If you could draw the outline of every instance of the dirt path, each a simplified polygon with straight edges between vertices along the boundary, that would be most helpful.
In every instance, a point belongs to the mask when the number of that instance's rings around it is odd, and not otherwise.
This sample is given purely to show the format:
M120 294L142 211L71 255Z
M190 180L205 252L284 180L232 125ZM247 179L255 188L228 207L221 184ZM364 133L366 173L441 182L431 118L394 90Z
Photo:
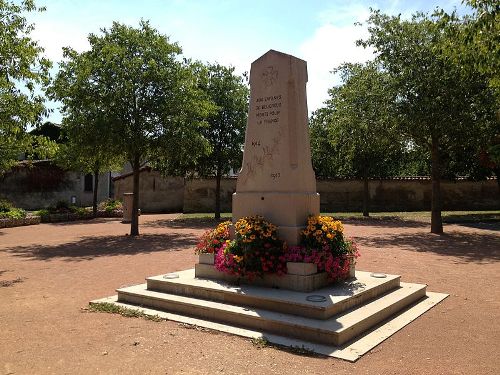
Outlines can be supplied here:
M0 229L0 374L211 374L215 373L250 374L500 374L500 227L499 223L470 226L448 225L443 236L429 235L427 224L389 221L349 222L345 224L347 233L357 239L362 251L358 269L401 274L403 281L428 283L429 290L450 293L449 298L377 347L354 364L331 358L304 356L269 347L260 348L243 338L196 329L189 329L174 322L157 322L86 311L88 301L113 294L116 287L141 283L145 277L193 267L196 259L192 250L198 236L207 226L202 224L194 225L171 222L172 215L141 216L141 238L133 239L125 235L129 228L115 219L100 219L95 221L52 224L4 229Z

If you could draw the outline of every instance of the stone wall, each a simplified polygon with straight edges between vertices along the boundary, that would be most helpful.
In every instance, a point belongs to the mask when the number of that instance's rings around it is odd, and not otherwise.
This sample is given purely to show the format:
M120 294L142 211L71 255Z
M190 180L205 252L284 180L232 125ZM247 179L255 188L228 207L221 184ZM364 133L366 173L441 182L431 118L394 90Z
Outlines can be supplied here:
M369 187L371 200L370 205L370 211L417 211L430 210L431 200L431 181L427 179L388 179L386 180L370 180ZM474 182L470 181L442 181L443 210L485 210L500 209L500 194L496 180ZM320 195L321 212L356 212L362 210L363 188L363 182L359 180L317 180L317 190ZM184 197L184 212L213 212L215 197L215 179L195 179L186 181ZM221 207L223 212L231 212L231 196L236 187L236 178L223 179L221 186Z
M184 179L181 177L162 177L159 172L153 171L149 168L142 168L140 176L140 184L139 207L143 212L183 212L184 188ZM113 178L114 184L114 198L123 200L123 194L133 192L133 179L132 172Z
M183 212L187 213L204 212L213 212L215 203L215 179L211 178L203 179L186 179L170 177L164 178L157 172L153 172L147 168L141 171L141 183L140 207L143 212ZM431 188L431 181L427 179L410 179L402 179L370 180L369 184L371 201L370 206L370 211L415 211L430 210ZM466 181L442 181L443 210L487 210L500 209L500 194L496 179L476 182ZM362 210L362 204L363 182L359 180L317 180L317 189L320 194L321 204L321 212L358 212ZM226 178L221 181L221 208L223 212L231 212L232 194L236 188L236 178ZM115 179L115 197L121 198L125 192L132 192L132 174L127 174Z
M0 177L0 197L9 200L17 207L29 210L36 210L55 204L59 201L71 202L72 196L76 200L75 204L78 206L90 206L92 203L93 193L84 190L84 175L76 172L66 171L54 165L49 161L36 161L32 163L22 162L4 175ZM98 200L101 201L109 197L110 180L109 173L105 173L100 176L98 192Z
M427 179L388 179L386 180L370 180L369 186L370 196L370 211L421 211L430 210L431 204L431 181ZM441 181L443 203L443 210L485 210L500 209L500 195L496 180L476 181ZM354 212L362 210L363 188L363 182L359 180L317 180L317 189L321 197L321 212Z
M185 181L184 200L184 213L209 212L214 212L215 208L215 198L216 182L215 178L210 178L206 179L188 179ZM221 180L221 212L231 212L232 200L232 195L236 189L236 178L225 178Z

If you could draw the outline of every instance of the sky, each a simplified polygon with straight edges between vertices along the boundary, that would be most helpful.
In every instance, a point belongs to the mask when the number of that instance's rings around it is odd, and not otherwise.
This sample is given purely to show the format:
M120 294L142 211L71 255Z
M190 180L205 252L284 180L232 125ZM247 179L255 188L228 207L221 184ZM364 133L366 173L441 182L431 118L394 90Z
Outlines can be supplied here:
M32 36L45 50L45 55L54 62L53 74L57 73L57 62L62 61L62 47L70 46L80 52L90 48L86 37L91 33L99 34L101 28L110 28L114 21L137 27L141 19L149 20L152 26L182 47L184 56L196 60L233 66L239 74L249 70L252 62L271 49L291 54L308 62L308 78L307 91L309 112L319 109L328 97L328 88L339 84L339 79L330 72L344 62L363 62L374 58L373 51L355 45L356 40L366 38L368 34L366 25L356 26L355 23L364 23L369 16L370 8L379 9L388 14L409 17L417 11L432 12L437 6L451 12L456 7L461 14L464 8L460 0L411 0L364 1L334 0L266 0L241 1L237 0L38 0L36 5L47 7L45 12L28 15L28 19L36 25ZM56 103L50 103L49 107L54 109L47 120L58 123L62 120Z

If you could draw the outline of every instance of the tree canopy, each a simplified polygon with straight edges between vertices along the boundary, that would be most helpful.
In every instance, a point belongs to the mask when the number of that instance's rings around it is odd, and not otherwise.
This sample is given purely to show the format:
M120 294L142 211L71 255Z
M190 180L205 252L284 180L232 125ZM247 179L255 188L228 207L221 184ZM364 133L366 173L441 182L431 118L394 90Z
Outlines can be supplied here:
M0 174L9 169L16 161L21 153L32 154L36 152L39 156L49 156L55 149L54 143L42 136L35 136L28 133L28 127L38 125L46 111L44 104L45 98L37 89L47 84L50 78L49 71L51 64L49 60L43 57L43 48L29 37L35 26L28 23L23 14L27 12L43 11L42 7L38 9L32 0L24 0L19 4L6 0L0 0L0 38L1 42L0 55Z
M242 155L242 149L244 141L247 116L249 91L243 77L234 74L234 67L226 67L219 64L208 64L207 68L201 70L202 78L200 87L215 106L215 110L207 117L208 126L202 129L202 133L210 146L210 152L198 160L196 169L200 175L209 176L215 176L216 184L215 217L220 219L220 185L222 176L230 172L230 168L235 169L241 167Z
M146 162L167 161L174 165L180 160L195 160L206 148L206 143L199 130L205 125L204 118L210 109L210 105L204 98L197 86L199 82L189 62L180 58L182 50L177 43L171 43L167 36L161 34L146 22L142 21L137 29L115 22L110 29L102 29L100 35L89 34L90 50L82 53L66 48L64 54L66 60L61 63L54 91L63 104L63 114L76 124L95 129L108 141L108 146L118 156L122 156L132 164L134 175L134 196L131 235L139 235L137 211L139 206L139 169Z
M402 155L403 139L395 129L395 113L394 108L395 96L390 75L380 70L376 63L371 62L364 65L347 63L343 64L333 71L340 73L342 84L329 90L330 99L325 102L327 109L319 113L323 116L321 121L325 124L326 128L320 136L326 138L333 148L336 161L334 165L338 165L337 175L345 174L349 176L362 177L364 182L363 214L368 217L369 192L368 187L368 176L389 176Z
M396 93L396 105L398 125L402 133L408 135L415 144L428 149L431 155L433 190L431 232L442 233L440 185L443 169L450 155L467 150L469 145L485 142L495 125L494 100L493 92L489 89L486 77L476 70L465 69L447 55L446 48L459 25L451 22L445 22L435 17L420 13L415 14L411 20L404 20L400 17L384 15L379 11L372 11L368 22L370 36L366 40L358 42L364 46L372 46L377 54L377 59L392 77ZM476 151L478 147L469 147Z

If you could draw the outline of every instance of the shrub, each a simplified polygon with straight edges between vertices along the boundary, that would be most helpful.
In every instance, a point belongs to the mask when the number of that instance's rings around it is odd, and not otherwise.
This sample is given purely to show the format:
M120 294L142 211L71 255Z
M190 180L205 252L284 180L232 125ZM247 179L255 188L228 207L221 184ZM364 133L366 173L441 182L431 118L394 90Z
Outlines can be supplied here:
M68 201L64 200L60 200L56 202L55 209L58 211L63 211L68 210L70 206Z
M42 220L43 221L44 221L49 217L50 213L48 209L42 209L36 212L35 211L35 215L40 216Z
M18 208L13 208L9 211L0 211L0 218L22 219L24 219L25 218L27 214L25 210Z
M12 203L9 201L5 199L0 199L0 212L8 212L15 208L14 207Z
M111 199L111 198L104 201L100 202L98 206L98 210L102 211L111 212L117 210L121 210L123 209L123 205L121 201L119 200Z

